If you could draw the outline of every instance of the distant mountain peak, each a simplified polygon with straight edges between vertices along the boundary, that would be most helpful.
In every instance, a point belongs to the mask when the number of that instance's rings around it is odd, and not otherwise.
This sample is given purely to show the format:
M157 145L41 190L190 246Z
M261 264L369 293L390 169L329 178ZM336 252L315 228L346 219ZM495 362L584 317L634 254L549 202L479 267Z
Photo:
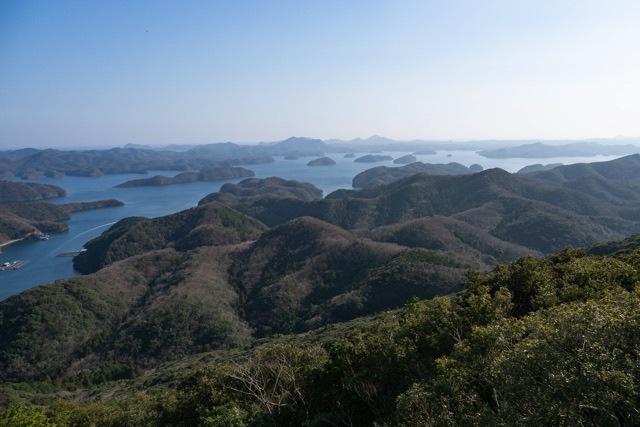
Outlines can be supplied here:
M375 134L364 140L367 142L382 142L386 143L395 142L394 140Z

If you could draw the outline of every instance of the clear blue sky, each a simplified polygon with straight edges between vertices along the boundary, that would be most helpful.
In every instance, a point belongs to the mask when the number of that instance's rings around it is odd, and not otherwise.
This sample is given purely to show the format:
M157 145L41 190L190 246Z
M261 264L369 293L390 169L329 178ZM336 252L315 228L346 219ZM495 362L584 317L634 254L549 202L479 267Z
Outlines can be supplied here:
M378 134L397 139L532 139L640 136L640 0L564 0L316 1L248 1L0 0L0 145L5 146L103 145L273 141L295 136L350 139Z

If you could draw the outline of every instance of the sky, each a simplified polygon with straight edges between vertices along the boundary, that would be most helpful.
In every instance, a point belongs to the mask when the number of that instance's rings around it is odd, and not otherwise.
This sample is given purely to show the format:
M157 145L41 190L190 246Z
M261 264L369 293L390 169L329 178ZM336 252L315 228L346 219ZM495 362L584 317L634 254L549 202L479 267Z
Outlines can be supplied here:
M293 136L347 140L376 134L400 140L573 139L640 135L640 0L394 0L196 1L0 0L0 147L119 146L126 144L195 144L231 141L240 143L281 140Z

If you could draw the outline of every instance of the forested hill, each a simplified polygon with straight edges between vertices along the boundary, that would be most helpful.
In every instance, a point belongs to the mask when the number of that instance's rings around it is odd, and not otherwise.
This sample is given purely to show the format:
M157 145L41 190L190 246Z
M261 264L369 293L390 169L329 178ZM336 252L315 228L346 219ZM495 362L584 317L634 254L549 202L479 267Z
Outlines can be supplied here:
M0 204L9 203L13 203L33 201L64 196L66 196L66 190L60 187L47 184L14 182L9 181L5 182L0 182Z
M263 197L255 190L255 180L223 187L219 193L205 197L200 203L218 199L272 227L300 216L312 216L369 237L379 235L378 229L394 230L394 235L384 234L392 241L413 246L433 247L440 244L425 233L414 234L405 224L422 224L421 228L450 229L457 222L465 231L456 231L461 240L484 241L487 234L506 244L514 245L545 253L551 253L566 247L578 247L615 239L640 231L640 197L634 188L640 169L627 166L637 160L637 156L630 156L595 166L603 170L626 169L629 173L609 178L603 174L579 176L570 181L552 182L537 174L511 174L499 169L492 169L473 174L450 176L434 176L423 173L414 175L389 184L362 190L340 190L328 195L325 199L309 201L294 197ZM448 218L446 228L441 218ZM563 171L564 166L550 172Z
M239 167L212 167L200 172L184 172L172 177L157 175L153 177L144 179L136 179L127 181L116 186L124 188L128 187L149 186L159 186L181 184L199 181L221 181L236 178L243 178L255 175L253 171Z
M85 210L120 206L124 204L117 200L109 199L97 201L57 204L42 201L27 203L16 203L0 204L0 244L13 240L32 237L37 238L42 232L59 232L68 230L68 226L64 221L68 220L73 212Z
M353 188L368 188L383 184L387 184L412 175L423 172L433 175L456 175L474 173L484 170L481 165L473 165L468 168L458 163L440 164L427 164L415 161L405 166L397 167L379 166L362 172L355 176L352 181Z
M485 267L482 263L467 264L456 260L456 255L371 241L316 219L303 217L266 231L260 223L218 203L211 203L186 211L157 219L131 218L122 220L87 245L87 251L77 257L76 264L87 270L99 269L96 273L32 289L0 302L0 370L5 380L37 379L72 376L79 373L115 378L128 372L131 358L139 368L152 368L161 362L208 350L244 346L259 337L303 331L400 306L413 297L427 298L458 291L467 269L472 266Z
M177 287L170 277L154 282L155 291L133 291L127 280L139 280L141 270L162 270L169 258L137 259L137 272L130 263L120 263L97 274L73 282L40 288L1 304L3 332L20 317L27 317L18 333L3 334L2 361L13 360L4 376L35 377L24 370L32 366L55 375L30 387L7 384L3 389L6 400L13 402L0 416L5 425L45 425L61 421L75 425L225 426L232 425L312 425L365 426L375 425L564 425L568 421L585 426L639 425L640 417L637 361L640 357L640 325L637 314L640 309L640 253L637 247L629 253L605 257L589 255L582 251L566 251L541 259L526 257L486 275L471 273L465 283L466 292L427 300L413 300L402 309L302 334L264 340L247 349L203 354L164 366L160 371L146 373L135 365L151 347L156 354L184 348L184 331L207 330L200 345L217 343L221 328L230 328L231 313L222 311L203 317L194 301L178 297ZM65 320L83 319L72 324L76 330L88 322L101 326L102 334L116 340L104 347L85 334L69 334L69 322L55 323L63 332L44 326L54 313L48 308L63 303ZM173 307L147 309L145 315L128 312L125 302L138 292L173 302ZM82 371L89 358L82 358L94 347L111 354L114 362ZM226 295L220 290L198 293L204 306ZM46 405L64 385L67 402ZM192 274L179 294L203 281L201 276ZM249 337L249 330L241 328L235 332L236 344ZM121 329L114 320L121 316L137 327ZM27 339L30 329L46 332L39 341ZM18 396L39 399L40 405L17 403ZM111 298L98 297L99 288L112 288ZM203 253L210 261L219 259L221 251ZM109 376L133 378L128 381L105 382ZM64 359L67 347L82 349ZM348 237L333 229L332 240Z

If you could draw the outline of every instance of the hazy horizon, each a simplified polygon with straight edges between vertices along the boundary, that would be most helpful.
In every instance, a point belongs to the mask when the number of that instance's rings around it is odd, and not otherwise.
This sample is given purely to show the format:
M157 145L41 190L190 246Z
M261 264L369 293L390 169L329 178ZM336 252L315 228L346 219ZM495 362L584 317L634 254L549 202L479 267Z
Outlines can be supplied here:
M451 143L454 151L459 145L469 143L469 150L475 150L478 146L489 147L524 145L537 142L547 145L560 145L583 142L593 142L603 145L615 145L640 144L640 137L617 136L610 138L553 139L484 139L438 140L434 139L430 140L417 138L404 140L393 140L393 142L418 145L423 142L427 147L430 143L434 144ZM320 138L292 136L283 140L271 141L217 141L197 143L156 143L142 144L132 143L92 145L91 146L70 144L64 145L19 146L3 145L0 150L15 150L25 148L71 150L97 150L117 148L122 148L129 145L136 147L148 147L154 149L172 146L194 146L231 143L238 145L247 145L274 144L292 138L320 139ZM333 144L340 142L353 143L358 140L363 143L363 148L376 146L375 142L366 144L371 138L380 137L386 139L391 139L378 135L373 135L366 138L359 137L349 140L344 140L337 138L329 138L321 141ZM516 143L513 145L507 143Z
M640 2L632 1L463 1L273 2L225 2L117 1L109 2L12 0L0 3L0 146L4 147L74 147L95 148L133 144L164 146L232 142L243 144L283 140L293 135L322 139L365 139L374 134L401 141L420 139L436 141L577 140L640 136L639 110L640 82L635 73L640 66Z

